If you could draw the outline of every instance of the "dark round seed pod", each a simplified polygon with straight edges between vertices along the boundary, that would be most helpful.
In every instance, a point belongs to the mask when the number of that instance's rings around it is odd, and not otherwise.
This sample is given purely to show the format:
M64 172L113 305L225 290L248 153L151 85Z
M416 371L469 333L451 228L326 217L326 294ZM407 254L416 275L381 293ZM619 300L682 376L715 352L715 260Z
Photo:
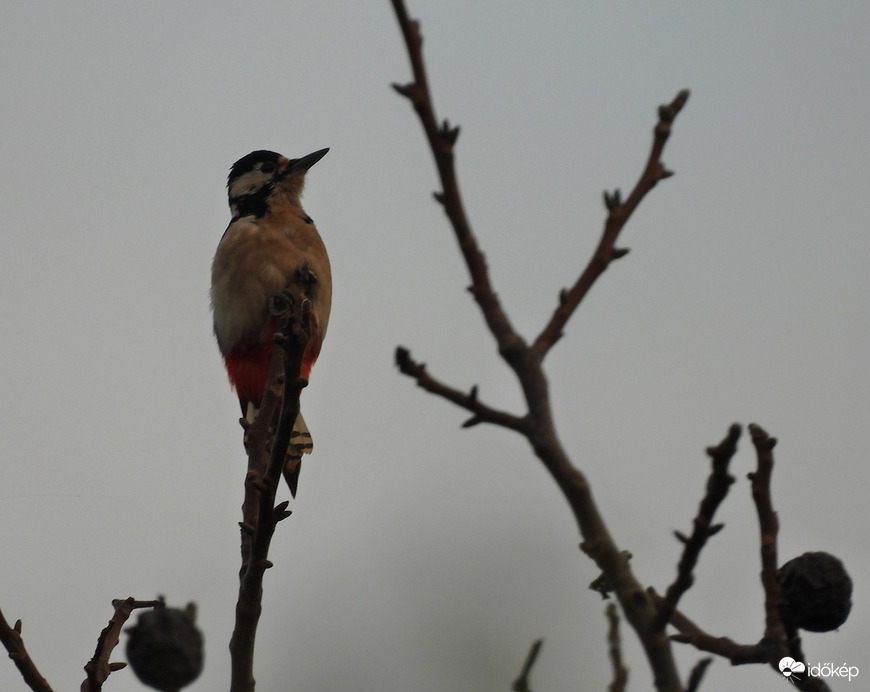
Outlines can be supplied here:
M136 625L126 629L129 636L126 649L127 658L135 674L143 684L165 692L174 692L192 683L202 672L204 660L203 636L195 625L195 604L190 603L185 610L159 606L140 615Z
M786 626L817 632L824 632L837 629L845 622L851 609L852 581L839 558L824 552L808 552L785 563L778 571L781 593L780 615Z

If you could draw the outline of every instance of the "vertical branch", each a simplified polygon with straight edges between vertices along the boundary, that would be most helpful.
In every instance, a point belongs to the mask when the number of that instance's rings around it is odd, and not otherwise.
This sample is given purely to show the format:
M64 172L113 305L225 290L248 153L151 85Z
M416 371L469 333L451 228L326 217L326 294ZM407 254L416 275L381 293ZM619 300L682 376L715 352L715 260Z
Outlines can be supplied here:
M611 662L613 673L613 680L608 688L609 692L624 692L628 681L628 671L623 662L621 644L621 640L619 632L619 615L617 607L611 602L606 609L606 615L608 622L608 635L607 635L609 655Z
M773 508L770 490L772 473L774 463L773 450L777 440L769 435L758 425L751 423L748 427L758 460L756 471L748 474L751 485L752 496L757 510L760 532L760 546L762 569L761 576L765 594L765 627L763 639L771 649L771 663L788 654L787 635L779 613L780 593L777 558L777 539L779 524L777 515Z
M231 663L231 692L252 692L255 688L253 667L256 633L262 609L263 578L266 570L273 565L267 558L271 540L278 522L290 516L286 501L274 506L294 422L299 414L299 396L308 381L300 376L304 351L310 337L310 301L291 301L278 316L280 329L270 368L270 380L257 418L246 432L249 461L245 482L245 496L241 526L242 544L242 561L235 627L230 641ZM278 415L274 432L271 426ZM299 312L294 312L294 304L299 306Z
M270 365L267 385L258 414L253 422L249 423L243 418L240 422L245 429L244 443L248 458L248 464L244 487L244 497L242 506L241 537L241 551L242 563L240 575L244 574L251 559L252 543L258 520L261 494L261 479L265 475L271 455L272 426L281 405L283 394L284 363L279 349L275 349Z
M777 542L779 526L778 516L773 507L771 495L771 482L774 463L773 452L777 440L756 424L751 423L748 427L758 460L756 470L748 475L759 521L762 571L761 578L765 596L765 628L760 644L765 651L767 663L778 672L778 662L784 657L796 653L801 656L799 637L795 631L789 636L780 612L781 588L778 572ZM810 676L796 682L799 689L820 692L829 690L826 681Z

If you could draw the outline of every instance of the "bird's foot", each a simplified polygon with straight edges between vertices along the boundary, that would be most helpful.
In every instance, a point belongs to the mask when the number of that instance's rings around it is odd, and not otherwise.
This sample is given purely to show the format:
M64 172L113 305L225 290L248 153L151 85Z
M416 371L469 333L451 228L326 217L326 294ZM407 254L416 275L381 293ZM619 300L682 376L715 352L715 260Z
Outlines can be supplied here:
M310 319L312 304L308 298L299 299L291 289L285 289L270 295L268 306L270 314L275 317L280 330L275 339L279 344L283 338L293 338L298 342L304 342L308 339Z
M285 289L274 293L269 297L268 304L269 313L276 318L289 317L294 312L294 308L298 301L296 296L291 289Z

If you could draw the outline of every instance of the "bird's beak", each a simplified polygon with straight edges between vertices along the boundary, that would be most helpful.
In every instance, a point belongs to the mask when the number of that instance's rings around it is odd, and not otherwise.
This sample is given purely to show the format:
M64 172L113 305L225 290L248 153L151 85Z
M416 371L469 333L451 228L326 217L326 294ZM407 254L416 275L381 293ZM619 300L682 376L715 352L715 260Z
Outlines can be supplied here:
M285 173L290 174L307 171L309 169L322 158L324 157L329 150L329 148L324 148L300 158L290 160Z

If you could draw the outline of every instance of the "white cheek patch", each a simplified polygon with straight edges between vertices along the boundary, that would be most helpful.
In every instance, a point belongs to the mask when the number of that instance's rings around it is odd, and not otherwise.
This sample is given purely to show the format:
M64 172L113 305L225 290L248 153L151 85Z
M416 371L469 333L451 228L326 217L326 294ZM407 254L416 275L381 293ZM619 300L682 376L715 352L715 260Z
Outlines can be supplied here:
M271 176L260 171L255 170L246 173L231 183L228 190L230 199L236 198L251 194L263 188L270 180Z

